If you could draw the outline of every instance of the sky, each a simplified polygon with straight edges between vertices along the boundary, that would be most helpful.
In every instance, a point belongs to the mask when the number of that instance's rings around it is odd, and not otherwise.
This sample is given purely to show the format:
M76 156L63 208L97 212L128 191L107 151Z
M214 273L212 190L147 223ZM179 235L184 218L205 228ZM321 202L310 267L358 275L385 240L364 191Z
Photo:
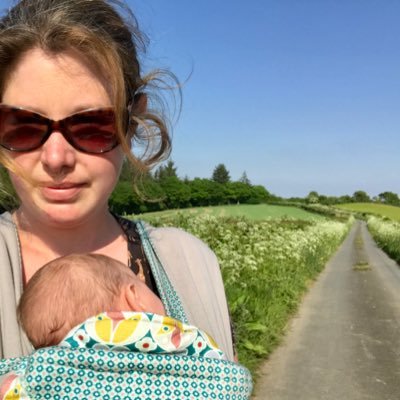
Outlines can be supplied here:
M363 190L372 196L388 190L399 193L400 95L400 1L394 0L168 0L127 0L149 40L148 51L143 60L146 71L161 67L173 71L182 83L183 102L179 119L173 122L173 148L171 156L181 177L211 177L215 165L224 163L234 181L245 171L252 183L265 186L270 192L283 197L306 196L311 190L326 195L352 194L357 190Z

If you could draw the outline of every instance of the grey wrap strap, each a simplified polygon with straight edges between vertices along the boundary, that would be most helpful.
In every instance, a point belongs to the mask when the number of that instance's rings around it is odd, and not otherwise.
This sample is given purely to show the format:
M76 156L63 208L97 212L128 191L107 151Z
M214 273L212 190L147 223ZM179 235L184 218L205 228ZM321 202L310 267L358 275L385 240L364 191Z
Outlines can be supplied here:
M17 320L16 311L17 305L23 289L22 282L20 249L17 232L10 213L7 212L0 215L0 358L7 358L16 357L29 354L33 349L26 336L20 327Z
M189 323L180 299L173 287L167 275L153 246L142 222L137 220L136 224L142 243L143 248L147 258L158 289L159 293L167 314L168 315L185 323Z

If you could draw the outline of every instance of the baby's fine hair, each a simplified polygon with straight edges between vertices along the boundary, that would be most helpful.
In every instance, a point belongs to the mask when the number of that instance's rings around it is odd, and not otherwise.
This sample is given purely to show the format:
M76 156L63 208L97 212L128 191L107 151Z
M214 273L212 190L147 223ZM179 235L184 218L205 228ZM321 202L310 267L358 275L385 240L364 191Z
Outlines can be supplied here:
M73 254L58 258L48 263L35 273L28 283L21 297L17 311L19 321L34 347L38 348L58 344L73 327L90 317L104 311L119 311L113 308L118 301L122 288L126 285L132 284L137 278L129 268L115 259L99 254Z
M134 164L135 170L146 170L147 166L151 166L169 155L171 142L165 118L160 107L157 111L149 109L145 111L139 105L139 98L145 94L149 96L154 88L163 89L167 87L162 77L168 76L177 82L173 75L165 71L156 70L143 77L140 65L140 54L145 52L147 38L143 35L133 14L123 1L117 0L19 0L0 20L0 96L2 96L10 74L15 66L26 52L34 48L39 48L52 55L58 55L67 51L74 51L90 63L92 67L106 78L112 89L113 103L117 118L117 133L123 150L128 159ZM16 167L4 151L0 151L0 161L8 168L15 171ZM141 148L143 153L135 157L131 151L134 140L136 143L135 148Z

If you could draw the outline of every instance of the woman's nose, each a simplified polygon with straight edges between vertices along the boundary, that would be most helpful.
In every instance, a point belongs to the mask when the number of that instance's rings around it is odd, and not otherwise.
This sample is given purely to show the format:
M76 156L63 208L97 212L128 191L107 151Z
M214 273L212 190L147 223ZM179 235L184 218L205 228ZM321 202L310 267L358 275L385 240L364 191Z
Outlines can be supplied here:
M41 148L41 161L47 172L51 174L58 174L74 168L76 160L76 151L67 141L60 131L53 131Z

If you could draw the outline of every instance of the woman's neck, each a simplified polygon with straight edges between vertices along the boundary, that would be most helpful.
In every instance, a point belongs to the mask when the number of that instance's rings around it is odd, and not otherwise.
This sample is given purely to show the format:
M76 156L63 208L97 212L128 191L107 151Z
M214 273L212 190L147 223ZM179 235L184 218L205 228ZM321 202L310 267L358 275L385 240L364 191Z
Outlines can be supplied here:
M18 209L13 216L20 235L33 241L41 243L43 250L51 250L60 255L68 254L72 252L93 252L107 246L123 233L116 220L107 210L95 214L85 219L74 224L47 224L31 216L22 209Z
M19 209L12 216L17 227L20 241L24 272L28 281L33 274L43 265L48 262L57 257L73 253L102 253L117 259L125 263L127 262L126 245L126 240L119 225L113 216L107 211L98 215L94 215L90 218L75 225L64 226L48 225L42 223L26 214L23 209Z

